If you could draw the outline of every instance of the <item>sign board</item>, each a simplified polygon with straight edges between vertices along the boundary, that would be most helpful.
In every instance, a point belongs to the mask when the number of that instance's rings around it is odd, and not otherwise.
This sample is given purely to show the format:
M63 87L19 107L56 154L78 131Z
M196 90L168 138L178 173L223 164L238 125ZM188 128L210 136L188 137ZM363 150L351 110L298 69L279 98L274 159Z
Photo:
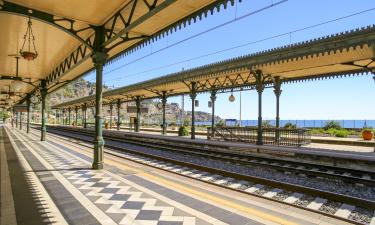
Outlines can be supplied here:
M14 106L14 111L17 112L27 112L27 105L18 104Z
M127 109L127 113L137 113L137 107L135 106L128 106ZM148 113L148 108L146 107L141 107L140 110L141 113Z

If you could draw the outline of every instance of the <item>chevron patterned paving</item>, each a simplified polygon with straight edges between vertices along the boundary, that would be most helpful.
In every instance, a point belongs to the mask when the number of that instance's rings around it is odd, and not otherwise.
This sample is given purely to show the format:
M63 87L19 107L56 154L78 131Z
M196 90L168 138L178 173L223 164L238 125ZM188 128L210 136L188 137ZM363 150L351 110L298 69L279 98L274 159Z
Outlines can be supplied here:
M114 178L104 171L98 171L85 169L88 165L84 165L81 161L61 152L49 151L41 148L36 150L46 161L56 169L61 170L61 174L68 180L82 193L96 205L100 209L108 215L114 221L119 224L150 225L190 225L197 224L196 218L186 213L186 215L174 215L175 208L155 198L148 196L142 192L130 186L125 184Z

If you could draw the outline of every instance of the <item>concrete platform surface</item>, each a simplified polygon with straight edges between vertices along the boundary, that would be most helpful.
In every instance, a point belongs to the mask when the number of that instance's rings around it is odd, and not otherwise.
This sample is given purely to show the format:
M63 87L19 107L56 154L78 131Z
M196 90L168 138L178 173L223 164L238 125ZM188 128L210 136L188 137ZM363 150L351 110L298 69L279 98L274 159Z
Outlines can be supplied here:
M316 213L289 206L222 188L167 172L109 155L105 155L105 170L91 170L92 154L91 148L64 141L58 138L49 136L48 141L40 142L39 137L35 132L29 134L9 127L0 126L1 178L1 224L122 224L166 225L211 224L232 224L236 225L265 224L346 224L345 222Z

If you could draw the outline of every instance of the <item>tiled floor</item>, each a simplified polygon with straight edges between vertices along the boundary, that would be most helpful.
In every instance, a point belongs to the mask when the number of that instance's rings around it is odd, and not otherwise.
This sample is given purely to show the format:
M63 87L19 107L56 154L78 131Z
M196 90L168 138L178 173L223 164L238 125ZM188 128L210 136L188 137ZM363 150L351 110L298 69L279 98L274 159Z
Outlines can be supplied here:
M55 140L40 143L37 136L13 129L0 127L0 140L9 139L9 146L5 156L4 149L0 144L2 155L9 158L12 151L18 158L18 162L22 167L25 180L29 181L25 188L29 187L32 198L24 202L28 207L34 203L39 214L34 212L35 223L25 223L20 220L22 212L17 211L22 200L14 201L15 215L10 214L10 220L17 220L17 224L38 224L37 219L49 224L116 224L173 225L202 224L233 224L237 225L260 224L337 224L342 222L329 218L325 218L317 214L302 212L296 208L293 216L289 215L290 209L265 200L258 200L254 197L242 197L243 194L235 193L211 187L206 184L194 184L190 181L181 178L159 174L157 170L108 159L105 170L91 170L91 153ZM14 169L8 165L9 169ZM13 173L9 173L11 178Z

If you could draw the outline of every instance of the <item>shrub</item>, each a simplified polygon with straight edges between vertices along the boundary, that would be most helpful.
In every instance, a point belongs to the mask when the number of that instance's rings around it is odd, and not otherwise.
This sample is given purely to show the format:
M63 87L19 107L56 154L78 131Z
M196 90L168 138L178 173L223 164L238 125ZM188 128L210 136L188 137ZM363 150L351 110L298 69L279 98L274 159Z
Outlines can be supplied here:
M289 129L296 129L297 128L296 124L293 124L289 122L285 124L284 127L284 128Z
M334 129L339 130L341 129L341 127L339 123L340 122L334 121L330 121L326 123L324 127L324 130Z
M171 122L169 125L169 126L173 127L171 126L176 126L176 123L175 122Z
M312 135L317 134L324 134L325 133L324 129L320 128L316 129L318 128L313 128L315 129L311 129L311 134L314 134Z
M188 131L187 127L183 126L181 126L178 131L178 136L188 136L189 135L189 131Z
M333 136L334 135L338 132L338 129L332 128L330 128L326 130L325 133Z
M272 128L273 127L270 122L271 121L262 121L262 127L265 128Z
M348 131L344 129L340 129L342 130L338 130L335 135L337 137L347 137L349 135L349 131Z

